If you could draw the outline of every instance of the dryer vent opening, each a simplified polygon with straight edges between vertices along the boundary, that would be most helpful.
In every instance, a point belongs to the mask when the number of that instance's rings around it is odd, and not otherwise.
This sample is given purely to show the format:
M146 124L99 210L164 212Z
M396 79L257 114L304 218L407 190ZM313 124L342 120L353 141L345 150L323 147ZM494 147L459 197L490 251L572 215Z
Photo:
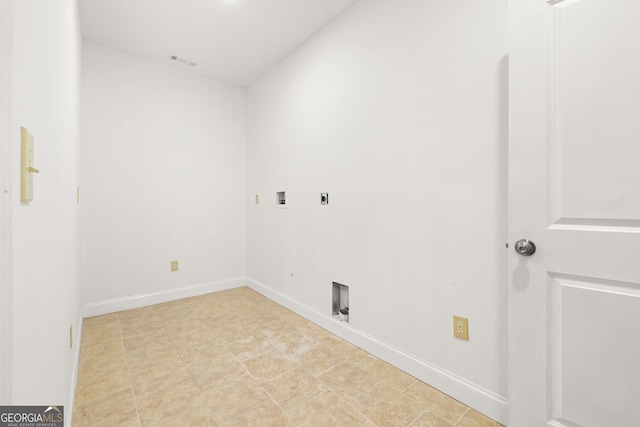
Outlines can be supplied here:
M340 321L349 322L349 287L333 281L332 288L332 316Z

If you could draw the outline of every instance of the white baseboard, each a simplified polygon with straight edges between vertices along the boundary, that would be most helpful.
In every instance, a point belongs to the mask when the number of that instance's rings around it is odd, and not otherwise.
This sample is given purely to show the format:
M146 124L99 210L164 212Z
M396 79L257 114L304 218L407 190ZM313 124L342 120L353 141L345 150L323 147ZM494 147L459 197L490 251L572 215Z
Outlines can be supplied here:
M377 339L343 322L339 321L328 315L323 314L308 306L262 283L251 279L246 279L247 286L268 298L282 305L332 333L406 372L418 379L432 386L481 413L505 425L508 417L508 403L506 399L468 381Z
M108 300L85 304L83 308L83 317L91 317L162 303L205 294L215 292L238 288L246 285L246 278L231 278L223 281L194 285L145 294Z
M65 427L71 427L75 400L75 393L77 386L78 373L80 360L80 355L83 319L83 311L81 307L77 317L76 324L74 327L73 340L74 361L73 359L70 395L67 406L65 408Z

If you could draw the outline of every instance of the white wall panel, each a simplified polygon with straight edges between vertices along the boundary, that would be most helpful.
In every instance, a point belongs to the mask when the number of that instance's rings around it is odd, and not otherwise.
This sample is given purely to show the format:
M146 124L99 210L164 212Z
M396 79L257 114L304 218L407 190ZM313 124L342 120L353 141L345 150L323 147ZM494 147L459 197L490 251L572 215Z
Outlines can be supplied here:
M76 194L79 179L80 123L80 47L81 39L76 0L49 2L25 0L10 2L11 16L11 81L10 162L11 184L11 342L7 344L11 350L11 403L15 405L51 404L68 405L73 391L74 367L77 346L69 347L69 328L79 331L80 295L80 263L79 216ZM20 129L24 125L34 137L34 166L41 171L34 179L34 200L28 204L20 202Z
M506 163L507 1L475 1L407 0L393 1L362 1L248 88L248 277L316 311L330 316L333 281L350 286L350 326L498 396L506 396ZM469 317L471 339L467 342L453 338L452 315ZM287 209L276 209L273 199L278 187L287 188ZM329 192L329 205L320 205L320 193Z
M82 165L83 303L87 304L156 293L190 286L209 284L245 276L246 252L245 194L246 189L245 93L243 88L209 79L173 67L123 53L85 41L83 52L83 150ZM179 260L179 271L170 273L170 260Z

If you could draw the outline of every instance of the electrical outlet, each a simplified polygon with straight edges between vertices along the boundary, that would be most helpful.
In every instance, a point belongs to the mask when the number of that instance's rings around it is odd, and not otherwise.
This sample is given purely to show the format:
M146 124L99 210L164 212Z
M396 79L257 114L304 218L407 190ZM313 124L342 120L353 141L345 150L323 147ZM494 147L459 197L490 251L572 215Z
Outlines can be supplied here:
M171 261L171 271L174 272L174 271L178 271L178 262L176 259L175 261Z
M459 317L454 315L453 318L454 336L465 340L469 340L468 318Z
M255 204L259 204L259 196L257 193L255 196Z

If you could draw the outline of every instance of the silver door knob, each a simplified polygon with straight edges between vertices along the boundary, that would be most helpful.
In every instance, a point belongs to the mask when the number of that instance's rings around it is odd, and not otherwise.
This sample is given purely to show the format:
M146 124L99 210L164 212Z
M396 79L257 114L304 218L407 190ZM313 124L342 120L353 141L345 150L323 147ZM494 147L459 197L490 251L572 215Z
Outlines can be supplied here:
M536 251L536 247L534 243L527 239L520 239L515 244L515 251L519 254L523 256L529 256L533 255Z

